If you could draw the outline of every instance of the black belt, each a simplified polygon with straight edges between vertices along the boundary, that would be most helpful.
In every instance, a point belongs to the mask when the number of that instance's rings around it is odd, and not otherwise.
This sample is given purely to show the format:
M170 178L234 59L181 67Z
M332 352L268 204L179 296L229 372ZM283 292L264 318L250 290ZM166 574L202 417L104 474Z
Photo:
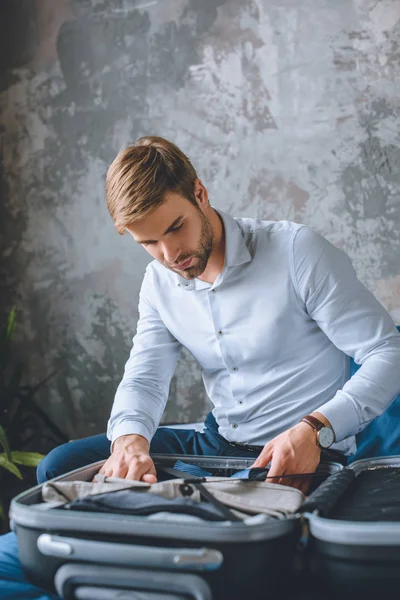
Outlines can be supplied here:
M229 445L236 448L241 449L249 450L260 453L263 450L264 446L259 446L243 443L237 443L229 442Z

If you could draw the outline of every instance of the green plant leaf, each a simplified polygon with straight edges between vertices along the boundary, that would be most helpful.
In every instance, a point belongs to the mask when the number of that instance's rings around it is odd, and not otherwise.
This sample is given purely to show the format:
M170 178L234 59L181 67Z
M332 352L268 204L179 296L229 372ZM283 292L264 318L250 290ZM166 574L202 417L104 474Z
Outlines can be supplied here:
M4 450L7 460L10 461L12 460L11 455L10 449L6 434L2 426L0 424L0 443Z
M0 468L3 468L7 470L13 474L20 479L22 479L22 475L18 467L13 463L9 461L4 453L3 453L1 454L0 455Z
M12 462L18 464L30 467L37 467L38 465L44 457L44 455L39 453L33 452L28 452L14 451L10 454L12 454Z

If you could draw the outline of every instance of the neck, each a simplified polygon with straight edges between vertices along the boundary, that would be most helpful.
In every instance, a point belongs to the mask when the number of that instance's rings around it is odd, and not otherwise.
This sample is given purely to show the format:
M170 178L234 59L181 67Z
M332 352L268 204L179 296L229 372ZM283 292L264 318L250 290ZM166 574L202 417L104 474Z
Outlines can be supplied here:
M224 266L225 256L225 232L222 220L216 211L210 207L210 214L207 215L211 224L213 231L213 248L208 261L206 269L197 279L213 284L218 275L222 272Z

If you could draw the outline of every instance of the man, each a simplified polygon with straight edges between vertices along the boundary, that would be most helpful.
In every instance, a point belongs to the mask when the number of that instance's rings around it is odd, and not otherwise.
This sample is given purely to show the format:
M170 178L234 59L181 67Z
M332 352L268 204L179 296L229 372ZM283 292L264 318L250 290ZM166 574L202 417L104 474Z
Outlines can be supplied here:
M140 294L137 332L122 382L118 387L108 427L108 438L112 443L111 457L104 435L68 445L74 461L70 462L53 450L38 469L41 481L99 458L108 458L102 469L104 474L155 482L157 474L149 451L192 454L240 454L254 457L256 467L270 465L269 476L283 483L279 475L314 472L325 449L348 455L355 451L354 436L385 409L400 392L400 337L389 314L358 280L347 256L305 226L287 222L265 222L253 219L234 219L210 205L207 191L188 158L173 143L158 137L144 137L118 154L108 171L106 184L108 208L118 233L129 233L155 260L147 267ZM188 349L201 365L206 391L214 406L203 433L158 428L167 400L170 382L182 345ZM362 367L349 381L347 355L353 356ZM87 455L87 443L98 453Z
M265 222L253 219L234 219L210 206L207 191L187 157L173 144L159 137L146 137L119 153L107 173L107 197L109 210L119 233L128 232L155 260L147 267L140 294L138 326L133 348L115 398L108 428L108 439L102 435L69 443L52 451L38 467L38 482L97 460L107 459L101 471L108 475L153 482L158 479L150 452L253 456L255 467L270 465L269 476L280 483L288 482L287 475L314 472L323 452L335 450L335 458L355 452L354 436L385 409L400 392L400 337L389 315L369 291L359 282L347 256L305 226L287 222ZM167 401L170 381L182 346L192 353L202 368L205 388L215 408L206 420L204 433L158 427ZM16 556L15 540L5 535L0 544L0 561L9 597L37 597L21 574ZM349 381L348 354L362 367Z

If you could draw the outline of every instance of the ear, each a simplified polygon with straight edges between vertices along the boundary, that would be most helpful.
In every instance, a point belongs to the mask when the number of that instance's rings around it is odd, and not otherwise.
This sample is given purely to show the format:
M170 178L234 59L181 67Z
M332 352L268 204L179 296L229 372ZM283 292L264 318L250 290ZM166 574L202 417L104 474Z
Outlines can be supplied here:
M194 183L194 193L196 200L199 205L199 207L205 209L209 202L207 189L205 187L202 183L200 179L196 179Z

